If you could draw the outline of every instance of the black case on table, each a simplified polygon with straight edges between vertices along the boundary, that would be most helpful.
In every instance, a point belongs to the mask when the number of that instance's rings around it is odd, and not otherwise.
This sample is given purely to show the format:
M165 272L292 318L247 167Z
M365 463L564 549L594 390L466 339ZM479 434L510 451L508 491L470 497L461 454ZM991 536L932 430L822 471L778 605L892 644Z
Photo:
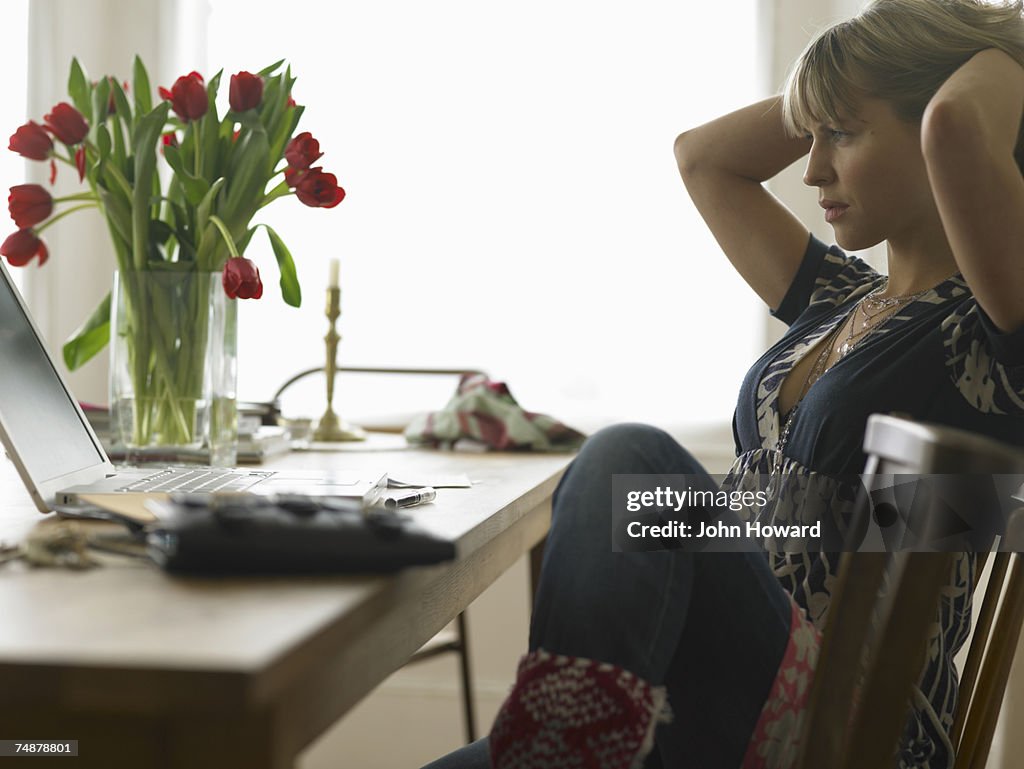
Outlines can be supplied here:
M169 572L199 574L333 573L371 573L392 572L407 566L433 564L455 558L455 543L427 532L404 513L382 509L363 510L351 501L296 497L275 499L246 496L181 495L157 504L160 521L149 528L147 537L149 555Z

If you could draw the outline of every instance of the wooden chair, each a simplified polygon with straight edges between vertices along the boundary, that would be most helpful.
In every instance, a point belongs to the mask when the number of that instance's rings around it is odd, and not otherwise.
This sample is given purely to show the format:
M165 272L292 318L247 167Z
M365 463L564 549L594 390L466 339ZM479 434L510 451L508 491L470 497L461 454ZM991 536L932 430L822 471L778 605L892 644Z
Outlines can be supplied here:
M798 769L889 769L906 720L911 692L924 665L929 627L933 624L941 592L948 580L955 554L938 552L848 552L842 556L803 727ZM951 736L956 753L956 769L984 769L1024 617L1024 564L1018 551L1024 551L1024 509L1011 515L999 552L990 558L979 552L978 576L986 559L992 561L990 575L961 680L959 701ZM892 416L872 415L863 441L868 460L865 472L867 485L887 474L1015 474L1024 472L1024 451L964 431L912 422ZM889 584L882 597L878 592L887 576ZM860 505L861 516L869 514L869 505Z

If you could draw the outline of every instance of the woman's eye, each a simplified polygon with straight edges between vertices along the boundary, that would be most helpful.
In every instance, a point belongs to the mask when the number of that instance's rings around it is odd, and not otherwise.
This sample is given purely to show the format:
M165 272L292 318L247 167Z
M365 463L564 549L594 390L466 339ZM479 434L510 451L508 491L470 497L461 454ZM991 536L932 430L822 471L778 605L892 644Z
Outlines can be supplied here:
M848 136L847 132L835 129L829 129L828 133L831 140L839 140Z

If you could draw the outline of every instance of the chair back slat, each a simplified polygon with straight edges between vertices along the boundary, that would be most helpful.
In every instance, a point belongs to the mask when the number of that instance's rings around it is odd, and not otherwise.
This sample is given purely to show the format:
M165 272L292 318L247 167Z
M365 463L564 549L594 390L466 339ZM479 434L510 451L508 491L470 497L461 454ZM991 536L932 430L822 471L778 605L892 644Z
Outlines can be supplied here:
M913 552L885 553L844 553L832 594L818 662L801 731L797 769L891 767L910 707L911 693L923 669L940 602L951 581L958 556L954 553ZM960 742L955 769L983 769L1024 618L1024 563L1019 555L997 555L963 678L963 704L958 706L952 735L954 747ZM864 473L870 489L875 478L899 474L999 474L1024 472L1024 452L981 436L942 426L922 424L890 416L871 415L863 444L869 460ZM925 527L941 526L942 516L923 515ZM998 599L1005 581L1007 587L1001 604ZM924 532L919 541L936 541ZM871 514L868 504L857 515ZM872 522L858 519L858 527Z
M955 553L901 552L893 554L889 570L891 585L886 595L879 599L879 630L869 647L864 689L860 698L863 706L855 708L844 768L893 766L893 753L904 728L914 686L925 663L928 637L935 619L941 593L949 581Z
M798 769L814 769L825 766L834 766L846 754L847 722L859 675L859 667L853 664L827 664L827 660L857 660L867 641L876 594L881 586L888 558L887 553L842 553L837 584L833 592L819 656L819 660L808 701L808 709L803 731L805 736L801 741L801 749L796 765Z

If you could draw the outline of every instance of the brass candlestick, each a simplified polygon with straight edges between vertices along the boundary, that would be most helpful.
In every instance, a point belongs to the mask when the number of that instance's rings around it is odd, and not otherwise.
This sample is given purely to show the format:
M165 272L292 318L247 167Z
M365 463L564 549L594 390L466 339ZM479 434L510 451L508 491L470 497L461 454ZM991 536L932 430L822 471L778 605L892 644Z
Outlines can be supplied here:
M366 434L361 428L347 424L334 412L332 407L335 379L337 370L336 355L338 343L341 338L336 329L336 323L340 313L340 287L328 287L325 313L330 323L328 332L325 338L327 356L325 369L327 386L327 407L314 433L314 441L330 442L362 441L366 439Z

